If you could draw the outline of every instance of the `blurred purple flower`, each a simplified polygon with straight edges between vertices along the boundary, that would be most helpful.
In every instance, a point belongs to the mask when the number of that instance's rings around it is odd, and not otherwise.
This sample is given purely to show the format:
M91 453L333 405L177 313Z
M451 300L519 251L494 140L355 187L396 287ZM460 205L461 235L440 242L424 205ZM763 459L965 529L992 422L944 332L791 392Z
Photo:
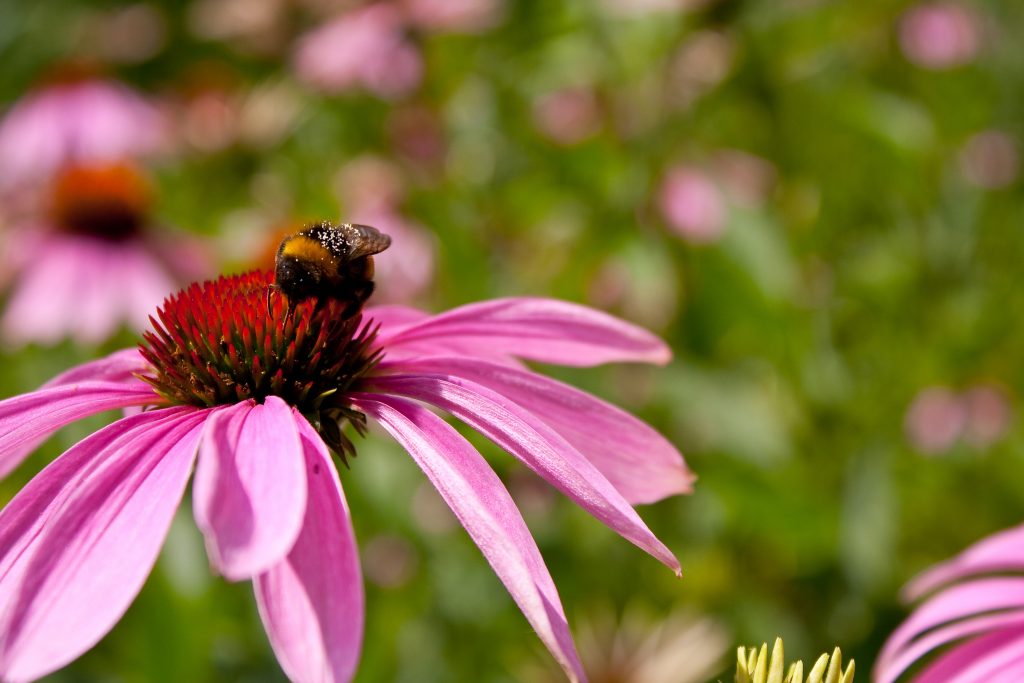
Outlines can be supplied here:
M399 7L389 4L379 3L346 12L302 37L295 52L294 65L298 77L312 87L332 94L362 88L384 99L396 99L408 94L418 86L422 77L423 65L419 49L407 38L403 15Z
M83 344L96 344L110 337L123 323L144 330L156 305L175 288L180 277L204 274L208 266L205 252L192 240L178 237L173 244L153 233L149 224L150 190L142 176L132 166L120 164L96 167L69 167L55 179L47 213L26 219L12 227L8 238L19 254L31 254L31 258L13 259L4 265L11 269L11 292L0 323L0 333L7 344L18 345L33 342L51 344L68 335Z
M974 60L980 47L980 31L977 18L967 6L951 2L934 2L917 5L907 12L902 18L899 25L899 43L908 60L920 67L935 70L944 70L964 65Z
M1020 165L1019 152L1015 139L1007 133L996 130L987 130L971 136L961 152L960 161L963 174L971 184L984 189L1000 189L1011 185L1018 177Z
M504 10L503 0L404 0L403 5L409 22L419 28L432 31L460 33L478 33L491 28L498 24L502 18Z
M935 386L924 389L917 394L907 411L904 422L904 428L908 439L914 448L925 454L934 455L942 453L952 448L962 434L967 422L967 411L959 396L953 391L946 387Z
M913 580L904 590L905 600L914 601L931 594L889 637L875 664L874 679L876 683L893 683L907 670L938 648L949 645L948 649L914 676L915 683L992 683L996 681L1016 682L1024 679L1024 582L1024 525L988 536L954 558L931 568Z
M538 130L551 140L561 145L570 146L584 141L594 136L600 129L602 121L600 105L593 91L588 88L567 88L543 95L536 100L533 107L533 119Z
M47 179L65 165L105 163L152 154L166 149L168 142L167 122L159 109L152 103L128 87L116 82L89 78L57 82L28 93L13 106L0 123L0 189L8 190Z
M548 299L516 298L475 303L434 316L399 306L374 307L346 320L340 301L302 302L291 314L265 274L255 272L194 286L166 300L142 346L73 369L32 393L0 402L0 473L7 473L53 431L85 416L116 408L149 406L83 439L31 480L0 514L0 678L14 682L32 680L60 668L90 648L121 618L149 574L194 469L193 510L214 567L230 581L253 580L259 612L275 654L288 677L298 682L349 681L355 673L362 640L365 601L349 511L327 443L344 459L356 450L339 429L348 420L361 432L368 416L394 437L421 468L470 535L571 681L585 680L556 588L529 530L503 484L474 447L420 401L451 414L495 442L605 524L678 573L679 562L645 525L631 506L690 491L693 478L677 449L650 427L608 403L524 368L517 358L582 367L617 361L666 363L671 351L651 333L592 309Z
M724 199L716 183L702 169L686 166L677 166L670 169L662 182L658 199L661 212L670 227L686 240L695 243L708 243L717 241L726 229L727 210Z
M979 385L968 390L963 397L967 415L964 437L967 442L978 449L985 449L998 442L1006 433L1010 425L1012 414L1010 402L1005 392L998 387L989 385Z

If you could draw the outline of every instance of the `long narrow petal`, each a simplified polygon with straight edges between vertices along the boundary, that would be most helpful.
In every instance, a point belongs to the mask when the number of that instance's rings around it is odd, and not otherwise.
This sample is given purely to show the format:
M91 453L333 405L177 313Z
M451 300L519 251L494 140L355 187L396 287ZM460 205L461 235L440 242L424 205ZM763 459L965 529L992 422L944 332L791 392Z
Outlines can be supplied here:
M152 389L143 383L128 385L119 382L91 381L52 387L0 401L0 478L16 468L35 447L56 430L79 419L111 409L152 404L160 399Z
M185 489L193 463L205 412L184 407L142 413L119 421L83 440L42 471L0 513L0 678L11 683L33 680L61 667L94 645L120 619L148 576Z
M476 450L449 425L426 409L403 399L379 395L365 394L352 399L355 406L378 421L409 453L425 473L483 553L541 639L572 681L584 681L586 677L575 649L557 591L536 545L519 512L502 483Z
M415 308L392 304L367 307L364 311L364 320L371 320L381 326L381 333L392 336L411 324L420 322L430 317L430 314Z
M92 381L121 382L135 386L146 386L145 383L135 377L135 373L141 373L147 371L147 364L137 348L130 348L117 351L105 357L82 364L56 376L45 384L43 388Z
M1024 526L1019 526L991 535L976 543L952 559L937 565L922 573L907 585L903 592L905 600L915 600L941 586L970 575L1024 570Z
M248 579L274 566L287 555L300 531L306 508L307 485L303 452L293 413L285 401L270 395L262 405L249 401L217 411L209 419L200 452L193 488L193 503L196 522L206 537L208 553L214 566L229 580Z
M400 349L402 345L429 342L435 344L449 340L463 344L473 343L479 356L488 357L506 355L550 363L574 366L588 366L617 361L645 362L664 364L670 360L671 352L661 340L646 330L594 309L562 301L538 298L508 298L466 305L404 327L393 334L383 330L379 341L388 347Z
M486 436L521 461L599 520L678 573L681 569L678 560L654 535L613 485L581 454L546 424L524 408L485 387L457 377L438 375L395 375L375 378L369 384L372 389L383 393L400 395L430 403L452 414Z
M992 683L996 680L1018 682L1024 677L1024 629L1006 629L967 642L949 651L915 677L915 683Z
M441 358L417 359L393 364L386 361L379 366L381 372L395 371L422 374L436 373L454 375L487 387L527 409L549 425L597 467L630 504L651 503L671 495L691 492L695 477L676 448L658 432L632 415L585 392L530 371L475 358L449 356Z
M348 508L335 467L321 438L301 415L295 414L304 451L308 491L308 501L302 530L286 559L254 579L254 588L260 615L277 658L289 678L296 683L339 683L351 680L358 664L362 643L364 615L364 595L356 542Z

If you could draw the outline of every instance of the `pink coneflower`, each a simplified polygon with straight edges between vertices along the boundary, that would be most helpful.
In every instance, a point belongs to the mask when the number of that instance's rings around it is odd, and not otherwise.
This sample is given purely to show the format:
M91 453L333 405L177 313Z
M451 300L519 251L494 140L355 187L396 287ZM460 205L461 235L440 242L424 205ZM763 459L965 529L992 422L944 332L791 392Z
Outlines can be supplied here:
M976 57L981 41L978 21L973 12L965 5L952 2L935 2L921 4L913 8L904 15L899 26L899 43L906 58L921 68L936 70L950 69L969 63Z
M905 599L916 600L932 593L888 639L875 665L874 676L875 683L893 683L906 671L938 648L953 645L912 678L917 683L993 683L997 681L1016 682L1024 679L1024 611L1021 597L1024 593L1024 525L997 533L977 543L956 557L925 571L905 588Z
M23 682L56 670L89 649L119 620L146 579L194 468L193 510L214 567L231 581L252 579L261 618L282 668L293 681L347 681L353 676L361 647L364 599L353 529L329 446L347 463L356 451L340 427L349 422L361 433L369 417L405 447L471 536L571 681L585 679L555 587L534 541L502 482L468 441L421 402L448 412L491 439L601 521L678 573L679 563L630 506L689 491L693 478L677 450L649 426L601 400L527 369L519 359L578 366L624 361L665 363L670 351L650 333L592 309L548 299L514 298L471 304L434 316L402 307L377 307L343 320L343 301L301 302L289 312L266 274L255 272L192 286L165 301L138 352L128 350L72 370L36 392L0 402L0 471L9 471L49 433L81 417L114 408L145 407L86 438L46 467L0 513L0 679Z
M124 323L143 330L155 305L176 288L177 274L194 275L204 270L205 258L191 241L181 239L177 245L164 244L149 231L151 194L147 182L135 168L124 163L105 166L67 168L54 180L45 214L28 219L12 227L11 244L21 256L8 266L13 269L11 292L0 323L0 334L7 343L17 345L32 342L53 343L68 335L83 343L98 343L108 337Z
M69 78L31 92L15 104L0 123L0 189L9 190L14 187L37 182L50 176L65 165L108 163L126 157L136 157L161 151L168 144L166 120L156 106L126 86L115 82L88 78Z
M295 70L300 79L311 86L329 93L336 93L362 88L382 98L393 99L406 95L418 86L422 76L423 64L418 48L407 38L403 16L399 8L390 4L379 3L346 12L328 23L313 30L302 38L297 48L294 61Z
M723 196L717 185L707 173L696 167L677 166L669 170L661 185L658 197L659 206L665 219L674 231L690 243L711 243L720 239L726 228L727 210Z

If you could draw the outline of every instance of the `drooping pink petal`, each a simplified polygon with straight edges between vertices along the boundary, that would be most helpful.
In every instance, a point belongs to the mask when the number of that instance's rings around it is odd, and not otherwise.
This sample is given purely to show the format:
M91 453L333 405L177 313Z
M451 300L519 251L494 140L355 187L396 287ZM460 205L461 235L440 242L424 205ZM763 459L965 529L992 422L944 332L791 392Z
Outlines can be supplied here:
M137 378L136 374L146 372L148 368L145 360L137 348L130 348L114 352L105 357L79 365L56 376L43 385L44 388L90 381L120 382L137 386L148 386Z
M425 473L483 553L541 639L572 681L585 681L586 677L575 649L557 591L536 545L519 512L502 483L476 450L448 424L424 408L399 398L369 394L354 396L354 406L378 421L409 453Z
M108 410L127 407L153 404L160 399L151 388L141 382L135 385L105 381L92 381L73 384L65 384L10 398L0 402L0 477L4 476L20 464L24 458L54 431L76 420Z
M11 683L33 680L58 669L94 645L119 620L143 584L157 556L191 472L205 412L190 408L173 408L148 412L121 420L80 442L40 473L0 513L0 678Z
M396 370L422 374L437 373L454 375L487 387L527 409L554 429L591 462L631 504L651 503L672 495L691 492L695 477L687 467L680 452L653 428L626 412L578 389L530 371L470 357L447 357L403 361L395 366ZM387 360L378 367L383 372L389 372L391 365Z
M210 560L222 575L231 580L248 579L275 566L287 555L300 531L306 510L307 486L303 453L293 413L287 404L277 396L271 396L261 405L249 400L217 411L208 420L193 484L193 503L196 522L205 535Z
M908 643L900 650L888 650L886 658L879 658L875 664L874 679L875 683L893 683L912 665L928 653L942 646L968 637L1005 629L1018 629L1024 632L1024 610L1011 610L1013 611L992 614L966 619L929 631L915 640Z
M599 311L573 303L541 298L507 298L466 305L410 325L393 334L383 332L379 340L388 347L399 349L402 345L429 341L437 345L450 341L464 344L473 343L476 347L476 355L486 357L508 355L542 362L574 366L589 366L618 361L645 362L664 364L670 360L671 352L661 340L646 330Z
M1024 608L1024 578L1003 577L981 579L954 586L939 593L918 607L910 617L894 631L879 655L879 668L888 668L889 664L899 652L924 633L954 621L989 611Z
M1021 680L1024 675L1024 629L1005 629L967 642L946 653L914 678L915 683L992 683L998 679L1004 683L1014 683Z
M933 567L918 576L906 586L903 592L904 599L911 601L916 600L943 585L973 574L993 573L1003 571L1024 570L1024 526L1019 526L992 535L978 542L954 558Z
M260 615L277 658L289 678L297 683L339 683L351 680L355 673L362 645L364 614L364 596L357 547L347 504L332 460L321 438L301 415L295 414L304 452L308 491L308 501L302 530L287 557L268 571L254 578L254 588Z
M590 462L546 424L527 410L485 387L457 377L440 375L395 375L371 379L370 386L374 391L405 396L430 403L454 415L493 441L521 461L599 520L679 574L680 570L678 560L653 534L616 489Z

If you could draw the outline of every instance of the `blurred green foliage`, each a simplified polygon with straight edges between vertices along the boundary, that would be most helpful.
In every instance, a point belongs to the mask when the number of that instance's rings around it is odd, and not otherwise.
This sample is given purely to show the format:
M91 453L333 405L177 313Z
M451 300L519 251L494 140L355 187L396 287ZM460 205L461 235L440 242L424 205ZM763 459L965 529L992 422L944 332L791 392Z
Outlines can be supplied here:
M1024 5L1010 0L972 3L982 37L977 55L965 64L937 71L912 63L901 51L898 32L909 3L884 0L767 2L723 0L687 10L623 16L589 0L509 0L502 22L476 35L414 33L425 60L424 83L407 97L392 103L362 93L322 96L293 83L288 47L318 12L282 0L284 43L256 51L194 35L193 3L154 2L166 33L163 48L141 62L108 66L108 73L158 97L179 95L197 68L214 68L231 98L270 84L289 84L298 114L285 134L271 143L187 151L156 166L160 219L214 240L226 269L249 267L242 237L297 216L346 217L336 174L352 159L368 153L395 161L409 189L400 209L437 238L437 278L418 303L435 311L486 297L533 294L587 302L657 329L677 355L667 368L613 367L549 372L637 412L678 444L699 476L695 494L646 506L642 516L683 562L682 581L563 499L553 498L494 447L474 439L514 491L553 574L575 631L602 611L642 607L656 621L680 610L717 619L739 644L784 637L791 655L805 658L839 644L866 675L878 647L904 615L897 589L918 570L1023 517L1021 441L1014 394L1024 380L1024 289L1020 285L1024 199L1019 178L979 185L964 151L975 133L997 129L1018 142L1024 134ZM548 656L467 536L447 519L411 461L384 436L372 433L343 477L368 569L366 644L358 680L507 682L535 676ZM51 678L55 681L282 681L247 588L212 577L186 504L155 573L120 625L88 655ZM86 29L121 7L113 2L0 1L0 102L13 103L56 62L97 52ZM961 391L980 383L999 385L1012 406L1009 430L981 446L961 440L927 458L906 438L906 412L920 390L938 384ZM679 164L710 173L725 203L724 232L710 243L695 243L674 232L659 210L659 187L671 167ZM134 341L127 331L100 350L60 346L8 351L0 360L0 390L5 396L29 390L64 368ZM566 88L585 89L593 99L592 131L572 142L553 140L537 122L538 97ZM0 487L5 500L51 457L100 424L98 420L65 429ZM751 154L762 174L751 200L721 166L723 151ZM419 156L401 131L432 125L441 151Z

